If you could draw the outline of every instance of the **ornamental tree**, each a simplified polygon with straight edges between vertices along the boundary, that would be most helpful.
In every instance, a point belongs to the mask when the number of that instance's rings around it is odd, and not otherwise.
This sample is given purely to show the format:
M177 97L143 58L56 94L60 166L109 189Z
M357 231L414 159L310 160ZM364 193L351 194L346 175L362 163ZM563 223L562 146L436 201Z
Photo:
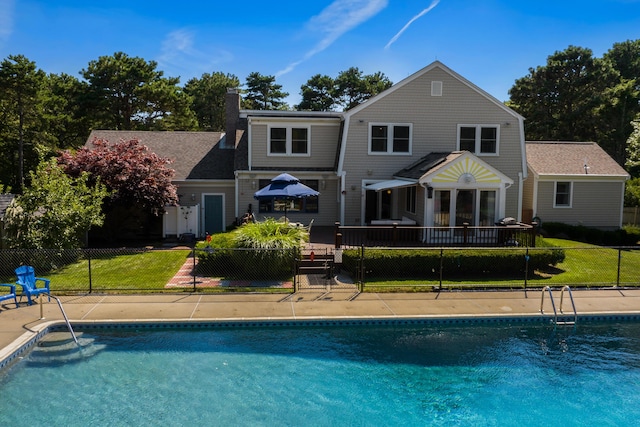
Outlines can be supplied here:
M58 162L69 176L76 177L85 172L89 173L93 182L100 180L112 193L110 200L112 204L128 206L137 206L156 215L163 213L165 205L175 205L178 201L176 188L171 181L175 174L174 170L167 166L173 162L169 159L163 158L150 151L148 147L141 144L137 139L127 140L122 140L116 143L111 143L106 140L96 138L92 142L93 148L84 147L74 153L68 150L63 151L58 158Z

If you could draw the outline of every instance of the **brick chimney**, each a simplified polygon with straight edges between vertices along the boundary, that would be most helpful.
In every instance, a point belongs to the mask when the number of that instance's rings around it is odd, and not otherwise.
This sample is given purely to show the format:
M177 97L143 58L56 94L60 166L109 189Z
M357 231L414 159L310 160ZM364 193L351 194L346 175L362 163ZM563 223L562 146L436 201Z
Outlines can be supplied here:
M225 134L224 143L220 148L235 149L237 127L239 118L240 108L240 96L238 88L228 88L225 97Z

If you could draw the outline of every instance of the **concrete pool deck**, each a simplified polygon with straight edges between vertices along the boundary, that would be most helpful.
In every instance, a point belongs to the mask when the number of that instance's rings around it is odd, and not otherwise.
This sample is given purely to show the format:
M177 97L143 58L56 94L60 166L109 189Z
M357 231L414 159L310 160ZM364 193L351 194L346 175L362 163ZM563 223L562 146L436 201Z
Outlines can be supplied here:
M233 293L217 294L195 293L132 295L85 295L60 297L64 308L71 322L199 321L276 320L357 319L381 318L388 319L421 318L503 317L540 315L541 290L506 291L403 293L365 293L356 295L347 291L309 291L292 294L251 294ZM16 308L14 302L4 301L0 307L0 360L32 338L49 324L64 320L56 301L46 302L41 305L26 306L26 299ZM578 315L640 315L640 289L607 289L603 290L572 290ZM560 290L553 290L553 296L557 309L560 301ZM547 294L545 300L545 314L553 313ZM564 312L571 312L570 301L565 293Z

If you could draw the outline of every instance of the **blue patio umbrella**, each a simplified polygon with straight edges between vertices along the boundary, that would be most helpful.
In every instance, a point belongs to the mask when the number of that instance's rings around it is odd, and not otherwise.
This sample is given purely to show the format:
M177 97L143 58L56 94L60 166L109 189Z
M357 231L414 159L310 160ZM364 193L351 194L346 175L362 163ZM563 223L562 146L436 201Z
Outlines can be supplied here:
M292 200L314 196L319 196L319 192L301 183L299 179L287 173L283 173L272 179L269 184L254 193L254 198L258 200ZM284 216L286 221L286 213L287 205L285 204Z

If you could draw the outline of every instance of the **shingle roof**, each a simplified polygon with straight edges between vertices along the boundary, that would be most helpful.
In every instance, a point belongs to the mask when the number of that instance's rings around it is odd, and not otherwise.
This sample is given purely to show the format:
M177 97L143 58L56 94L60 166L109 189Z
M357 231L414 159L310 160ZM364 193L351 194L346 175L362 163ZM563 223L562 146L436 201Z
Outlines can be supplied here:
M457 158L460 152L437 152L435 153L430 153L411 164L394 174L394 177L412 179L418 180L418 179L431 170L449 160L449 161ZM453 157L452 154L456 154Z
M112 143L122 140L137 139L151 151L160 156L174 161L169 167L175 170L175 181L190 179L234 179L234 149L219 149L223 133L218 132L154 131L127 131L97 130L92 131L85 146L91 149L94 138L105 139Z
M558 142L536 141L526 141L527 164L537 175L599 175L627 177L627 172L597 144L593 142Z

